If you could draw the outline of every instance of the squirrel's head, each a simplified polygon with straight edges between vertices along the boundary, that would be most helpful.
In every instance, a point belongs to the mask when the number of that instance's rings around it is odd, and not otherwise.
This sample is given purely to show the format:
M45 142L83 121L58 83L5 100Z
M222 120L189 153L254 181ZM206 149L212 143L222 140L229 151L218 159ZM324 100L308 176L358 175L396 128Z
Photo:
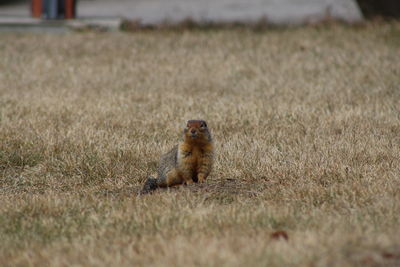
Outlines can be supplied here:
M184 130L184 135L186 139L193 140L193 141L198 140L207 140L209 141L211 137L206 123L204 120L189 120Z

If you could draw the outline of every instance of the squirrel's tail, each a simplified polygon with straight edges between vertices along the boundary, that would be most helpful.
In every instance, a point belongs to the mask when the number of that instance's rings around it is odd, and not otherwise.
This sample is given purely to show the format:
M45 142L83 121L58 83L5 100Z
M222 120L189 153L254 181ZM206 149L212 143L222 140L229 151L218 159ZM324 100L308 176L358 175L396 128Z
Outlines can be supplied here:
M142 189L141 194L146 194L151 192L158 188L158 186L157 179L150 176L146 181Z

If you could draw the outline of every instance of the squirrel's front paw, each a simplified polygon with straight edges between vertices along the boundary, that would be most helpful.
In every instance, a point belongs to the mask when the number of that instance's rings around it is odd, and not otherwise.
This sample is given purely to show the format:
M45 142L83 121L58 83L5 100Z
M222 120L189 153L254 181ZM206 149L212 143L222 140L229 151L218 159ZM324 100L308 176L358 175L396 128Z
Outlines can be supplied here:
M198 174L198 182L200 183L204 183L206 179L206 176L203 174Z

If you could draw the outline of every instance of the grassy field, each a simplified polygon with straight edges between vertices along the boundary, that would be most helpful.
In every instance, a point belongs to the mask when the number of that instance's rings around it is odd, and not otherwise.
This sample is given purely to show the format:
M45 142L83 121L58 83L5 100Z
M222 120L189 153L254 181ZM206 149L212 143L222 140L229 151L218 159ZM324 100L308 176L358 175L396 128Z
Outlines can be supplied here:
M0 39L0 266L307 266L400 266L400 23L392 22L350 27L338 25L257 31L246 29L227 29L176 31L144 31L133 33L77 33L62 35L1 34ZM213 134L217 150L214 169L206 184L172 188L143 196L137 195L146 177L156 172L158 157L177 143L187 119L206 119ZM275 231L284 231L289 238L276 238Z

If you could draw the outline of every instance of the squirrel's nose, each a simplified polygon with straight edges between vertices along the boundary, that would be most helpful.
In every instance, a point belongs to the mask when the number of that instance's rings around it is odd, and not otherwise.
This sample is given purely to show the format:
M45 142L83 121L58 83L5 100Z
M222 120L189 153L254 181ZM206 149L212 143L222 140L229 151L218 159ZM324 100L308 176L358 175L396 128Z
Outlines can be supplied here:
M191 131L191 134L195 134L196 132L196 130L195 129L191 129L190 133Z

